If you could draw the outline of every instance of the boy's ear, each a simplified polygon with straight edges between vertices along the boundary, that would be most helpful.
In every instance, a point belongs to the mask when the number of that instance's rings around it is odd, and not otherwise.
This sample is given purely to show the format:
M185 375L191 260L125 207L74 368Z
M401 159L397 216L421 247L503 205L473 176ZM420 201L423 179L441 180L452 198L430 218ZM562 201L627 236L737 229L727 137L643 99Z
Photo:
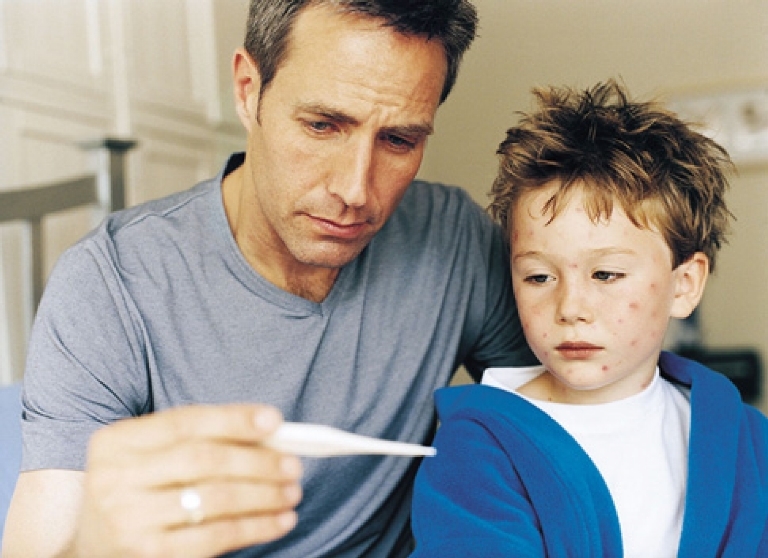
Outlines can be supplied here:
M697 252L674 270L676 284L675 295L671 311L671 317L678 318L687 318L697 306L702 298L709 273L709 259L703 252Z
M256 63L247 51L241 47L235 51L232 62L235 108L241 122L248 133L256 120L259 103L260 85L260 74Z

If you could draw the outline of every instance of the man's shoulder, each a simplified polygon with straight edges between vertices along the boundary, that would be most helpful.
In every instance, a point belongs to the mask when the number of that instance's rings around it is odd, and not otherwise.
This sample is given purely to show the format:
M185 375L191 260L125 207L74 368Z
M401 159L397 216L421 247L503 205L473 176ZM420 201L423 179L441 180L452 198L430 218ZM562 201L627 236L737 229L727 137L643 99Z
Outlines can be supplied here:
M141 266L157 264L165 248L172 246L181 251L184 246L194 246L202 239L215 236L205 229L218 226L218 219L209 218L217 208L211 195L216 195L217 185L214 179L197 184L191 188L160 198L142 203L110 214L97 226L62 254L56 265L58 270L67 269L71 273L83 275L95 265L100 268L129 267L138 262Z
M103 228L110 236L114 236L124 231L140 226L149 220L161 221L170 218L174 219L180 213L198 213L202 210L206 210L211 206L207 201L218 189L219 184L214 178L200 183L190 188L159 198L141 203L126 209L108 215L103 224ZM149 227L156 223L149 223Z
M244 153L233 153L227 159L217 175L193 185L181 183L176 191L167 195L150 200L111 214L105 219L102 226L93 231L97 234L104 234L113 238L121 234L131 233L140 235L145 230L152 230L153 236L158 233L157 227L167 222L175 227L186 225L193 230L198 227L199 218L206 219L211 216L216 220L224 219L221 185L224 177L242 165L244 160Z
M464 189L458 186L435 182L417 179L412 182L405 195L403 200L420 201L423 203L431 202L440 204L445 203L451 203L463 207L470 207L474 209L480 209L479 205L474 201L469 193Z
M485 235L495 227L487 213L472 197L468 192L461 187L434 182L416 180L410 186L390 220L397 224L408 224L408 231L415 231L420 229L443 232L447 230L458 232L465 230L472 230Z

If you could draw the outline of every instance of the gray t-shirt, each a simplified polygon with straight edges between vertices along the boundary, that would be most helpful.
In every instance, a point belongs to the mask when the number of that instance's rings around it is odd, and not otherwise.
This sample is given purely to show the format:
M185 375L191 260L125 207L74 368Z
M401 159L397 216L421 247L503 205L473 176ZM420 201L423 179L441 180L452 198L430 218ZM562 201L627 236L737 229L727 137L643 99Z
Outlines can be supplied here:
M446 384L461 362L476 376L486 367L534 363L524 341L511 294L506 250L500 231L463 190L416 181L412 184L392 217L359 257L342 269L327 299L317 304L283 291L259 276L244 259L229 229L220 193L222 176L243 162L236 154L218 177L180 193L114 214L60 258L50 278L33 329L24 386L23 469L83 469L89 436L104 424L180 405L196 403L259 402L277 406L289 421L324 423L365 435L428 444L435 428L432 392ZM408 549L410 493L417 460L398 457L345 457L305 460L304 493L297 529L280 541L243 551L243 556L345 556L387 557L404 555Z

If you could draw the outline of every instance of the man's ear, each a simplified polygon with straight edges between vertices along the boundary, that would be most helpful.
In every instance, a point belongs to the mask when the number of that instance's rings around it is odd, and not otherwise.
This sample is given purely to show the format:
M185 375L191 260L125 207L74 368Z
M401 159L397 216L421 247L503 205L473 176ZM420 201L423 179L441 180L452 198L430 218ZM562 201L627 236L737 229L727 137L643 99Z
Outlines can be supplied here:
M260 85L260 74L256 63L247 51L241 47L236 50L233 56L232 66L233 70L233 85L236 111L242 124L249 133L253 124L256 120L259 103Z
M703 252L697 252L674 270L676 284L675 295L671 311L671 317L678 318L687 318L697 306L702 298L709 273L709 259Z

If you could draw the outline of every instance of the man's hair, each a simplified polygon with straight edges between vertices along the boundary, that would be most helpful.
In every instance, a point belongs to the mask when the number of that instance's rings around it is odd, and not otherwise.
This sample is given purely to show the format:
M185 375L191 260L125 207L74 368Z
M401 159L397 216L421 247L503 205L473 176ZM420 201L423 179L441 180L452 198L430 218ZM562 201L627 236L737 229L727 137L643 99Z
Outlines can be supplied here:
M514 206L520 196L555 181L561 184L542 211L553 219L559 214L574 189L583 188L586 212L594 222L611 216L614 202L618 202L630 220L638 227L658 229L671 249L673 270L697 252L704 252L714 270L715 254L725 241L731 215L724 198L728 185L727 173L734 168L727 152L715 142L696 131L658 103L631 101L625 88L612 80L582 91L569 88L536 88L533 92L538 104L537 112L522 114L518 126L509 129L497 152L500 157L499 173L492 187L490 213L500 223L509 239L513 225L511 221Z
M341 13L357 14L381 20L382 25L392 28L405 35L419 36L440 41L444 48L447 62L447 73L440 100L441 104L446 99L455 83L461 58L475 37L477 25L476 10L469 0L251 0L245 39L245 48L258 66L261 79L261 94L268 87L287 55L291 31L294 23L301 11L311 6L326 5L336 8Z

